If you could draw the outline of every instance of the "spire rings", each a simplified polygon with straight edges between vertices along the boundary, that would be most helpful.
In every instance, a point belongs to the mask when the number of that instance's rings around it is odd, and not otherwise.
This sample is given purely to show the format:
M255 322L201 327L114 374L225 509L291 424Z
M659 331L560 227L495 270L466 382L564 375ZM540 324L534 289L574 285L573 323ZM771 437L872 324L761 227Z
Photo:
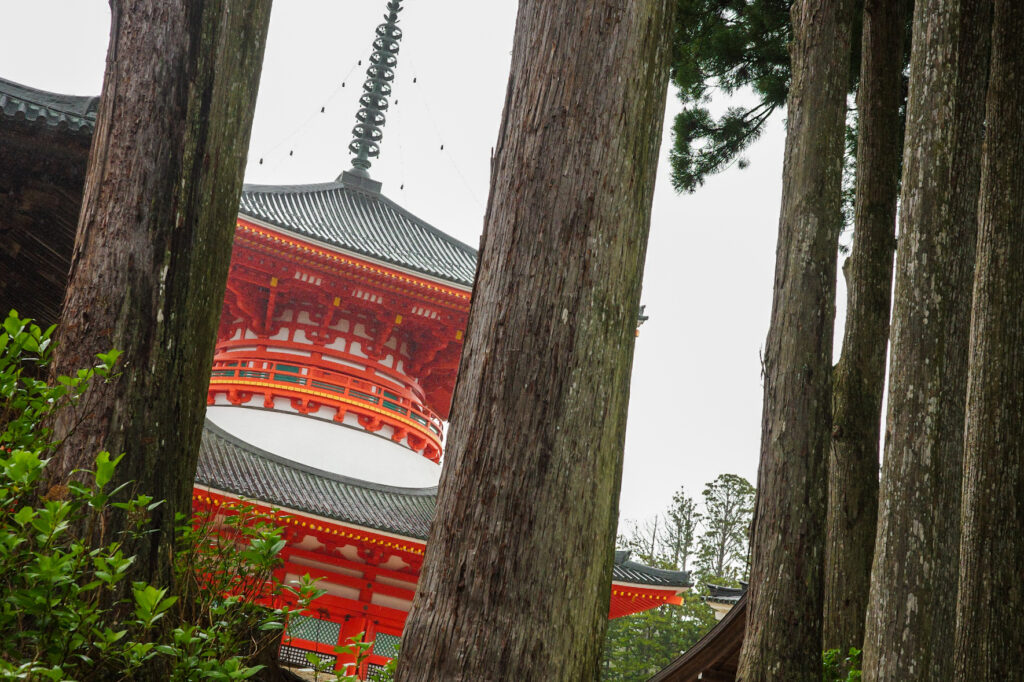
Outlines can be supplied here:
M397 25L402 0L388 0L384 17L385 22L376 27L372 51L366 73L367 77L363 84L363 93L359 99L360 107L356 114L357 123L352 130L353 138L347 149L355 156L352 167L365 171L370 168L370 159L378 157L386 118L384 114L389 108L388 98L391 94L391 83L394 79L402 31Z

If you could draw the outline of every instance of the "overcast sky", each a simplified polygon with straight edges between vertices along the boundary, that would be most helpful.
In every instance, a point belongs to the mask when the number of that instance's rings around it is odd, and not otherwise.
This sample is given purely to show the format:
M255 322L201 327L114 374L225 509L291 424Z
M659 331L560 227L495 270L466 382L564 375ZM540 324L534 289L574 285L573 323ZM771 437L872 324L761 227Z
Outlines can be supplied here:
M675 95L670 91L642 300L650 317L637 338L621 500L622 519L641 519L663 511L680 485L696 497L705 483L722 473L737 473L756 483L762 394L759 355L764 343L770 311L784 136L782 117L770 121L767 133L747 154L751 166L722 173L692 196L677 196L670 186L667 159ZM384 133L381 158L375 161L370 175L383 182L383 193L420 217L468 244L477 246L488 189L490 153L496 138L505 93L517 2L511 0L408 0L400 24L404 31L392 107ZM385 0L275 0L246 176L246 182L284 184L331 181L350 165L347 147L375 26L381 21ZM105 0L0 0L5 29L0 46L0 76L38 88L73 94L99 94L109 31L109 11Z

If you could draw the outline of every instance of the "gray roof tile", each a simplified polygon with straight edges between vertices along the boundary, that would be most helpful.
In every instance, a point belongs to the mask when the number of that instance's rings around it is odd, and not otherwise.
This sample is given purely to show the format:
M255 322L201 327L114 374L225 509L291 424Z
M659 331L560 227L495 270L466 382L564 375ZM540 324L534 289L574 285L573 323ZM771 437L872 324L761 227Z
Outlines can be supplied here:
M747 591L747 583L741 581L741 587L734 587L724 586L708 583L706 586L708 590L708 594L704 596L704 600L710 602L726 604L736 604L742 596Z
M43 91L0 78L0 115L9 119L90 136L94 131L99 98L95 96L74 96Z
M447 235L413 215L379 193L379 184L345 172L337 182L308 185L280 186L244 185L240 203L240 215L278 227L300 236L464 286L472 286L477 254L475 249Z
M615 561L613 571L613 580L623 582L661 587L682 587L691 585L690 577L688 572L655 568L630 560L631 551L618 549L615 553Z
M203 434L196 479L197 485L205 486L269 504L421 540L426 540L436 504L437 488L411 489L383 486L317 470L288 460L250 445L207 421ZM691 585L688 573L653 568L629 560L629 551L616 551L612 580L655 587L681 587Z
M350 479L304 466L259 449L236 438L208 422L203 433L196 479L196 483L241 496L294 510L422 540L427 537L436 502L436 488L418 489L393 488Z

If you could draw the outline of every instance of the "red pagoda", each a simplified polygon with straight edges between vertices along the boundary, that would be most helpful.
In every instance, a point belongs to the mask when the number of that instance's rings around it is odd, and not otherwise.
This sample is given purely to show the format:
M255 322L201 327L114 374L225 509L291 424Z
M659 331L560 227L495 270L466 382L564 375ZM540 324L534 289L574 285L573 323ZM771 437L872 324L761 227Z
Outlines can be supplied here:
M397 25L400 0L389 0L384 24L378 25L351 146L354 167L330 183L289 186L245 186L241 199L235 241L208 395L208 409L194 490L195 508L216 512L244 501L279 517L287 542L279 577L288 582L309 574L325 592L302 616L292 618L280 652L283 662L307 667L306 652L314 652L340 668L353 662L336 656L334 647L360 632L374 644L358 675L370 679L395 654L419 576L442 466L444 436L466 327L477 255L474 249L446 235L385 197L367 172L379 149L401 34ZM59 146L67 138L88 140L95 126L95 99L47 93L0 80L0 130L30 150L44 132ZM628 552L616 552L609 617L614 618L669 603L678 604L690 581L686 572L662 571L630 561ZM0 287L0 299L29 312L60 305L62 279L52 296L18 294L22 289ZM35 234L39 220L13 231L15 243L3 253L42 254L25 235ZM54 213L75 216L81 196L54 189ZM21 170L17 178L45 178L32 167ZM64 221L73 236L74 220ZM52 247L42 255L53 261Z
M354 167L329 184L244 187L208 399L208 416L194 494L197 508L211 508L246 500L285 516L287 544L281 578L290 581L309 573L325 592L302 617L292 620L281 651L282 661L306 666L305 651L334 659L334 646L363 631L374 648L360 676L372 676L396 651L418 579L441 472L445 421L449 413L469 309L477 252L424 222L381 194L381 185L369 177L370 160L378 156L401 34L397 25L400 0L391 0L376 36L351 143ZM678 604L689 582L686 573L653 569L630 561L627 552L618 552L609 614L612 618L670 603ZM338 668L352 661L334 660Z

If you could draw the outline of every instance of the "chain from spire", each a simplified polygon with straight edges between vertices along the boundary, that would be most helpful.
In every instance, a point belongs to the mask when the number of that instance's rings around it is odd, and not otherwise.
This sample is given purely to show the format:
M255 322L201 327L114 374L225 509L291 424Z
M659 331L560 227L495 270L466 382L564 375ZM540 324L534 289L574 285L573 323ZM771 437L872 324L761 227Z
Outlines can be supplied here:
M368 176L367 172L371 165L371 159L379 156L385 116L389 106L389 98L394 77L402 31L397 25L402 0L387 0L385 22L377 26L373 49L363 85L363 93L360 98L360 107L356 115L357 122L352 130L353 138L348 148L354 156L352 162L353 172L363 176Z

